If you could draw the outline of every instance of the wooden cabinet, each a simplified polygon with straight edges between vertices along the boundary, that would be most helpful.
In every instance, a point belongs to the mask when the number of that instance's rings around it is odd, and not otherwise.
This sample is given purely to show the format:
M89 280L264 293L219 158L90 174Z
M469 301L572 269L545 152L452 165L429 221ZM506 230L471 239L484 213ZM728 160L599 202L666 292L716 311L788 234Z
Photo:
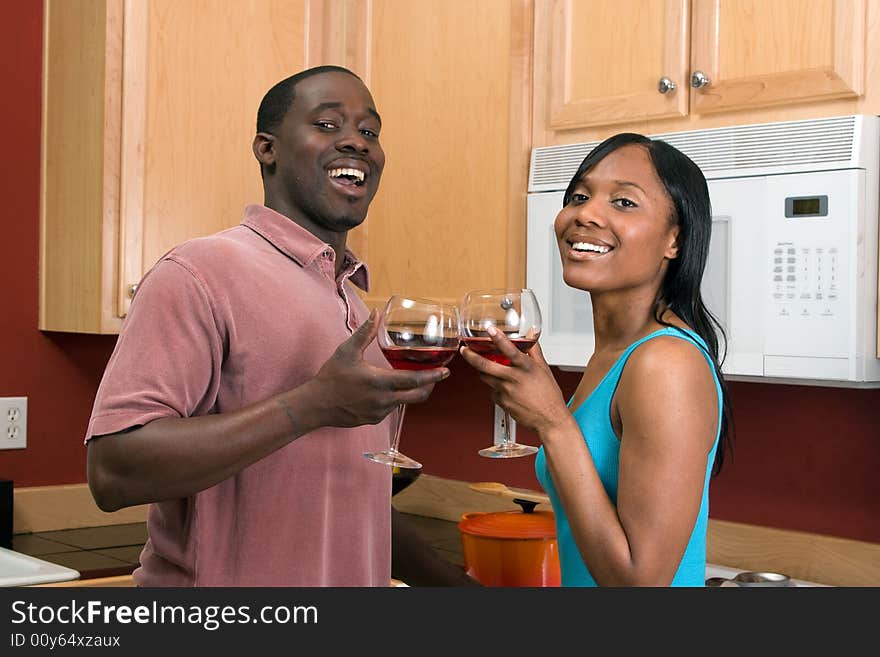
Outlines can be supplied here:
M493 0L441 2L402 2L398 0L352 0L327 4L326 9L336 14L323 38L331 63L346 65L367 80L383 119L381 138L387 160L381 185L366 222L352 233L349 244L370 265L372 289L366 298L368 305L381 306L391 294L408 294L458 302L466 291L475 288L525 284L525 202L529 156L532 8L530 0Z
M259 172L251 151L256 111L263 93L277 80L310 65L337 64L349 67L368 82L383 118L382 142L388 158L382 183L365 224L351 235L349 244L371 267L373 288L366 301L379 307L395 292L458 301L467 289L525 283L525 199L529 149L531 90L532 4L530 0L431 3L394 0L229 0L224 2L161 0L47 0L43 154L40 329L117 334L129 303L129 290L158 258L177 243L239 223L244 204L263 201Z
M535 145L553 143L556 133L594 126L661 120L841 98L856 98L864 94L866 58L866 0L643 0L535 0Z
M373 288L366 299L377 306L394 292L456 300L470 288L522 284L525 279L525 192L531 147L588 141L625 129L649 134L705 127L880 111L880 0L503 0L409 3L393 0L192 0L46 0L41 211L40 329L116 334L127 309L130 289L163 253L179 242L238 223L244 204L263 201L259 172L250 148L258 102L271 83L307 66L328 63L349 66L369 84L384 119L382 139L388 160L380 189L364 225L352 233L349 245L371 265ZM710 84L692 89L689 78L701 70Z
M659 118L685 115L688 110L688 94L685 80L688 66L690 23L689 0L592 0L587 3L568 0L536 0L535 23L535 101L546 114L546 129L557 130L624 122L644 118ZM663 94L657 86L663 77L676 86Z
M758 0L693 0L691 75L702 70L710 81L705 87L695 88L692 94L692 112L701 114L718 111L861 96L864 92L866 21L866 0L776 0L769 2Z
M232 2L157 0L47 0L45 8L40 307L40 329L93 333L117 333L128 306L130 288L155 261L176 243L239 223L245 204L263 201L259 169L251 151L257 108L263 95L273 83L303 68L308 59L308 0L268 0Z

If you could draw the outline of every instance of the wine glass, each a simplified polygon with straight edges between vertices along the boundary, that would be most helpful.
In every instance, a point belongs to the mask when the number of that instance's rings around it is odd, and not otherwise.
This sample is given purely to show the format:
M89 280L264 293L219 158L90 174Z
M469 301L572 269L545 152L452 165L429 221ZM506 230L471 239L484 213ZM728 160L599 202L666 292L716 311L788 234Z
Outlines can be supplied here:
M504 333L520 351L527 352L538 340L541 330L541 313L536 297L530 289L487 289L468 292L464 297L461 306L461 340L470 349L484 357L504 365L510 365L510 360L498 351L487 330L491 325ZM510 432L510 414L504 410L504 433L502 443L478 451L481 456L493 458L509 458L529 455L537 452L537 447L515 443Z
M442 367L449 363L457 352L460 343L459 332L459 314L456 306L432 300L395 295L388 300L381 316L378 331L378 345L393 368L404 370L421 370ZM396 425L389 449L378 452L365 452L364 456L374 461L394 467L416 469L423 467L420 463L401 453L398 448L406 404L400 404L397 414Z

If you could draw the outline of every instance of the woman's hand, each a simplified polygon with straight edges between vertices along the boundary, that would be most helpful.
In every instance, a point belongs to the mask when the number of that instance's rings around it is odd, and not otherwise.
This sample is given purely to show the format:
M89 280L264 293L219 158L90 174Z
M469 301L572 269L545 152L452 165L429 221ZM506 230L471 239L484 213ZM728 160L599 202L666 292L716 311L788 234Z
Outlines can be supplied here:
M498 352L510 360L510 366L499 364L481 356L465 346L460 347L461 357L480 373L480 379L492 388L494 402L509 412L516 422L535 431L539 436L570 418L562 393L537 343L526 353L521 352L498 328L490 326L487 331Z

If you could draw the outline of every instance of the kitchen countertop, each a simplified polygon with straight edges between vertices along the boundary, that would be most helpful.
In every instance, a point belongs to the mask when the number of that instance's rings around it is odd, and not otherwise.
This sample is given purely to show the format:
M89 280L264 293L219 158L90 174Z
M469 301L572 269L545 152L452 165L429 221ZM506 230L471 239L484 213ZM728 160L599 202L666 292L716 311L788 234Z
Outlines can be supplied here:
M81 580L130 574L139 566L139 556L147 537L146 523L127 524L24 534L18 534L13 537L13 549L17 552L79 571ZM401 514L408 518L418 532L442 557L458 565L463 565L460 535L455 522L409 514Z
M707 564L706 575L707 579L711 577L721 577L727 579L731 579L738 574L745 571L740 568L732 568L711 564ZM801 587L823 587L827 585L809 581L796 579L792 579L791 582L794 586Z
M79 571L81 580L130 574L138 566L140 554L147 536L145 522L118 525L20 534L13 535L13 549L18 552Z
M137 567L140 554L147 536L145 523L128 524L24 534L18 534L13 537L13 549L18 552L79 571L81 579L128 575ZM456 522L408 513L402 513L412 524L415 529L442 557L459 566L464 564L460 534ZM730 579L742 570L714 564L707 564L707 577L722 577ZM825 586L814 582L793 580L796 586Z

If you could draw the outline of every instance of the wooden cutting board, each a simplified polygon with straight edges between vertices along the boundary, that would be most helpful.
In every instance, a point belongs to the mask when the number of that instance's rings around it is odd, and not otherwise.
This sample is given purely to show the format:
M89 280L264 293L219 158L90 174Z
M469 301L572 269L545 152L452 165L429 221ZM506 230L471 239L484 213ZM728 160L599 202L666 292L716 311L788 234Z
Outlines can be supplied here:
M475 491L487 494L495 495L512 500L522 500L550 506L550 501L547 495L539 492L522 489L513 489L500 482L477 482L469 484L469 488Z

